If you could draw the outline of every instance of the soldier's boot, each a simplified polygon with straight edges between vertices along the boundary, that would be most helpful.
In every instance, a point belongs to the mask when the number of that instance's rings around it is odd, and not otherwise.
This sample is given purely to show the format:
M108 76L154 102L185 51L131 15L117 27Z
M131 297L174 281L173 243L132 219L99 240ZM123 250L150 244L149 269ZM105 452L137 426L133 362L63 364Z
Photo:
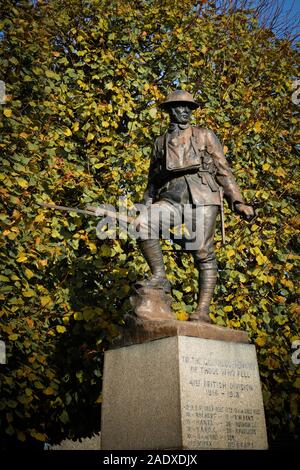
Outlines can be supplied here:
M211 301L213 297L215 287L217 280L217 267L214 265L209 268L204 264L199 266L199 292L198 305L196 309L190 317L190 321L198 321L202 322L211 323L211 320L209 316L209 309Z
M159 239L148 239L146 240L139 240L138 244L140 249L150 268L152 275L148 280L146 280L141 283L144 287L165 289L163 290L170 293L171 287L169 282L166 277L166 275L162 252Z

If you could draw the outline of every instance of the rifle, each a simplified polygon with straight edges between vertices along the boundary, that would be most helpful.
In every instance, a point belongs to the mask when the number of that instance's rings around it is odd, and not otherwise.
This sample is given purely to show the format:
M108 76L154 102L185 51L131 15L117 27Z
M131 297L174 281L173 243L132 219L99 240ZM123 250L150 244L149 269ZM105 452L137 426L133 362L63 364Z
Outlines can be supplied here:
M136 218L129 216L127 217L119 213L117 214L114 212L107 209L104 209L100 207L90 206L91 205L86 206L86 209L81 209L47 203L37 203L38 206L55 210L71 212L80 213L85 215L100 216L106 216L129 223L133 222ZM174 248L170 250L165 248L163 251L170 251L175 252L183 250L178 250Z
M125 216L119 213L117 215L115 212L99 207L92 206L88 205L85 209L81 209L58 205L46 203L36 203L41 207L43 207L55 210L71 212L80 213L85 215L100 216L105 216L110 217L113 219L120 220L129 223L133 222L136 218L129 216ZM223 196L223 192L220 186L220 200L221 204L220 208L221 216L222 240L222 244L225 244L225 234L224 215ZM182 250L177 250L163 250L166 251L180 251Z
M127 217L119 213L117 214L114 212L107 209L104 209L100 207L91 206L87 206L86 209L81 209L58 205L46 203L37 203L39 206L56 210L63 211L81 213L85 215L100 216L107 216L116 219L131 223L134 219L134 217Z

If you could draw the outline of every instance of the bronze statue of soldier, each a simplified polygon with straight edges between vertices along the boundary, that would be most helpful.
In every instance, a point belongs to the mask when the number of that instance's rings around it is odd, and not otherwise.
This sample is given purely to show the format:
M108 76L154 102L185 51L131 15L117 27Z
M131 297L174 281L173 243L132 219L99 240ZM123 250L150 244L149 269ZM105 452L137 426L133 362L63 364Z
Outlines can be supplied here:
M150 268L152 276L142 284L148 288L170 290L170 285L167 279L159 238L165 221L170 221L171 227L181 223L185 205L189 205L192 209L185 221L193 223L200 219L202 223L195 226L200 233L198 245L187 248L184 238L181 244L186 251L190 251L193 256L195 265L199 272L199 291L198 306L190 317L191 321L210 322L209 309L217 279L217 264L214 249L214 238L217 215L222 204L222 194L232 210L248 219L252 218L254 214L253 208L245 203L229 166L218 138L211 130L190 125L191 112L200 106L189 92L178 90L168 95L166 99L160 106L170 116L170 124L167 132L155 140L148 177L148 182L143 201L148 209L141 213L135 222L139 233L139 246Z

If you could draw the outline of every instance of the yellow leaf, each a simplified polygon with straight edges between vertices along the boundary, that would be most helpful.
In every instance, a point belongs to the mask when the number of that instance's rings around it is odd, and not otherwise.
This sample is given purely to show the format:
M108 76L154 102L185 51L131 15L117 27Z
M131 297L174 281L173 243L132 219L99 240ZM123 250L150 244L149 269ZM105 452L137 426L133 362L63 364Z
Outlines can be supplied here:
M36 440L40 441L45 442L47 438L46 434L44 434L37 432L33 430L33 431L30 432L31 436L35 438Z
M266 263L268 259L264 255L260 254L256 256L256 258L258 265L262 265Z
M187 292L191 292L192 290L191 286L188 286L184 288L184 291Z
M157 109L155 108L151 108L149 111L149 116L150 114L151 118L155 119L157 116Z
M253 130L257 133L258 133L262 130L263 124L263 122L261 121L257 121L253 128Z
M26 189L28 186L28 182L23 178L17 178L16 180L19 186L22 188Z
M64 131L64 134L67 136L71 136L72 135L72 131L68 128L67 127Z
M76 132L79 128L79 122L75 122L72 127L73 131Z
M36 216L34 220L36 222L41 222L45 219L45 215L44 214L40 214Z
M274 173L275 173L275 175L279 176L284 177L286 174L285 170L281 167L280 167L276 169Z
M263 299L259 302L261 303L259 303L263 310L267 311L268 313L269 307L268 309L269 303L267 299Z
M42 307L44 307L49 304L52 304L52 300L50 296L48 295L44 296L42 296L41 295L40 300Z
M267 283L268 281L271 285L275 285L274 284L276 280L275 276L267 276Z
M12 110L9 108L5 108L3 112L6 117L11 117L12 115Z
M264 346L266 342L266 336L259 336L255 341L255 343L259 346Z
M88 246L92 253L96 253L97 249L96 244L93 242L90 241L86 244L88 244Z
M234 309L233 308L232 306L225 306L223 310L225 311L223 312L230 312Z
M265 163L262 167L263 170L266 171L270 169L270 164L269 163Z
M235 252L233 249L229 249L227 252L227 256L230 257L234 256Z
M74 317L75 320L79 320L78 321L83 319L83 317L82 312L75 312Z
M295 286L294 285L292 281L284 278L282 280L281 278L281 283L285 286L291 289Z
M93 140L95 136L94 134L89 132L87 136L87 141Z
M31 289L26 290L22 291L22 293L24 297L28 297L29 298L34 296L35 295L35 291Z
M23 132L19 134L19 137L26 139L28 136L28 134L24 132Z
M294 335L296 336L292 336L290 339L290 341L291 345L294 341L296 341L300 340L300 337L298 335Z
M18 339L19 335L15 333L10 335L9 335L8 339L12 341L16 341Z
M52 395L54 394L54 390L50 387L47 387L47 388L43 390L43 393L46 395Z
M29 279L31 279L34 275L34 274L30 269L26 268L25 271L25 276Z
M62 325L57 325L56 328L57 332L60 333L64 333L66 331L66 327Z
M182 321L187 321L189 317L188 313L184 311L178 311L177 313L176 311L177 320Z
M12 231L8 233L8 239L10 240L14 240L18 235L18 233L12 232Z
M103 399L102 395L99 395L99 396L96 401L95 403L102 403Z

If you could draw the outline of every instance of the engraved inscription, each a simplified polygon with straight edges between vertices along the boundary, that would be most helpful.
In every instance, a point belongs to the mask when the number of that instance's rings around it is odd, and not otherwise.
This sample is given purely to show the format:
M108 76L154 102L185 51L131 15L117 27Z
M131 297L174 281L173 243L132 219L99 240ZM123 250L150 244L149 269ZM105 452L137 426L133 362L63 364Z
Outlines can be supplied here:
M264 414L258 371L255 352L252 346L239 344L227 346L229 344L210 340L203 340L196 342L192 354L188 354L187 350L181 355L180 368L181 378L185 388L182 392L182 429L186 448L205 449L256 449L266 447L266 438ZM219 352L213 343L218 343ZM226 345L228 350L226 355Z

